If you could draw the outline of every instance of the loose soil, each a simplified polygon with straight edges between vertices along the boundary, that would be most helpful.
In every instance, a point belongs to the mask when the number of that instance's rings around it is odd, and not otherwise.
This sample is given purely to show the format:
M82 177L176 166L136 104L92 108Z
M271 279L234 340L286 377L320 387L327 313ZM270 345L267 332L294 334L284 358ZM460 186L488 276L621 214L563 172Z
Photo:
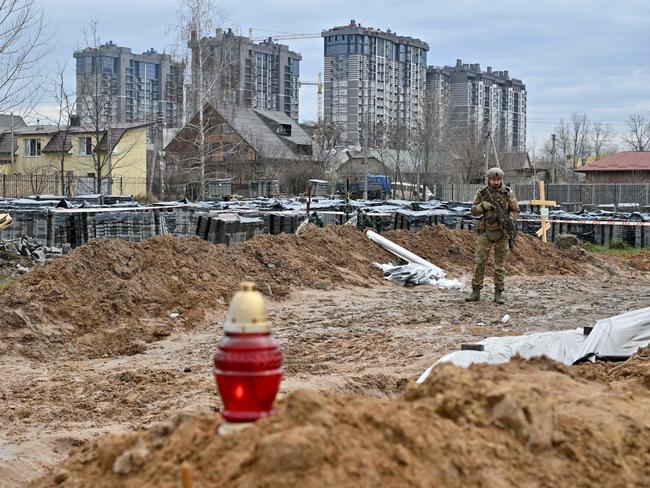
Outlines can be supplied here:
M350 405L355 424L330 432L315 420L315 439L325 440L325 460L308 461L305 477L322 468L324 482L338 482L345 473L348 484L400 485L398 474L422 485L424 468L448 472L474 486L522 485L523 476L507 458L511 449L529 474L533 456L568 470L563 450L577 450L576 464L588 455L604 459L604 478L590 459L591 476L583 468L570 481L579 486L605 479L612 485L635 485L636 461L627 461L629 448L612 434L618 455L609 450L600 433L600 404L615 420L606 437L615 430L642 449L649 430L638 422L639 403L648 399L645 363L641 355L625 363L587 365L558 371L541 363L531 363L540 378L527 366L468 378L453 376L464 389L449 390L467 402L469 413L494 408L483 398L471 395L463 385L480 383L512 394L525 413L536 387L545 395L555 387L546 374L558 375L558 393L550 397L559 418L570 415L569 429L539 453L497 421L475 424L475 417L449 419L438 411L446 389L417 400L406 385L444 354L489 336L519 334L592 325L598 319L649 305L650 276L618 261L595 257L574 247L562 253L549 245L539 245L540 256L517 260L507 279L506 306L491 302L492 282L487 280L483 302L464 303L465 293L426 286L406 288L387 282L369 263L394 260L353 228L330 228L296 236L263 237L229 249L194 239L157 238L138 245L115 241L98 242L76 249L77 261L66 256L14 281L0 296L6 311L17 310L29 323L0 319L0 370L8 372L0 383L0 487L24 486L38 476L49 475L34 486L51 486L55 479L63 486L103 486L76 469L85 450L89 477L105 473L108 486L149 486L138 478L160 462L160 486L179 486L178 468L191 432L208 453L225 454L226 444L212 438L222 406L216 391L210 357L222 334L226 304L241 278L255 278L268 298L270 321L284 353L284 371L277 416L242 436L260 437L245 453L248 437L232 437L234 458L226 455L222 466L240 470L236 459L244 458L241 475L227 473L226 486L263 484L252 471L278 463L267 457L269 439L281 439L288 479L271 470L265 478L278 485L301 475L291 465L296 444L303 446L306 426L294 423L297 413L314 394L326 417L341 419L341 405ZM419 252L457 278L471 272L474 234L439 227L422 232ZM205 466L216 459L194 447L186 454L200 486L213 486ZM145 437L147 454L126 454L121 463L139 465L123 478L106 465L134 446ZM94 442L103 435L126 434L126 442L107 437L109 455L99 464ZM583 410L591 419L586 434L574 421ZM548 469L537 485L563 483ZM492 475L481 446L499 460ZM51 466L63 461L72 450L76 452L65 472ZM356 448L361 433L367 436L368 457ZM417 444L437 456L435 462L411 446ZM409 234L398 232L386 235L395 240L413 238ZM565 404L561 402L565 390L577 391ZM619 484L613 476L618 469L627 469ZM447 464L443 446L455 447ZM474 480L472 471L485 475L482 483ZM406 423L390 423L403 412ZM523 237L517 253L529 249ZM618 410L628 397L630 411ZM364 461L354 468L352 454ZM403 467L394 456L406 456ZM176 447L174 457L162 458ZM584 443L574 443L584 433Z
M601 384L578 379L568 369L545 359L528 362L516 359L503 366L478 365L465 369L447 365L435 369L425 384L417 388L413 383L401 397L385 401L354 395L321 394L307 390L297 390L278 404L275 416L261 420L244 431L225 437L216 434L222 419L214 413L157 425L148 431L104 438L73 450L70 459L45 478L30 486L101 487L177 487L180 482L181 463L186 463L197 486L333 487L344 486L452 486L645 486L650 476L650 396L647 389L625 384Z
M650 346L639 350L636 354L626 361L619 363L593 362L588 362L577 365L574 369L578 375L586 379L605 383L618 382L637 384L650 388Z
M0 293L0 305L6 312L0 319L0 353L10 347L31 358L49 359L62 352L89 357L138 353L144 345L167 336L177 327L191 328L211 320L214 310L223 310L241 280L250 279L256 281L260 290L269 297L286 297L292 288L328 289L341 286L371 286L382 282L381 272L370 265L374 262L387 262L395 259L353 227L342 226L310 230L303 235L262 236L231 248L192 238L157 237L138 244L117 240L94 241L16 280ZM530 236L521 235L519 244L508 261L508 272L513 275L597 274L606 268L609 273L616 273L615 269L577 249L560 251ZM403 231L388 232L386 236L448 271L452 276L470 272L473 264L475 233L438 226L413 234Z

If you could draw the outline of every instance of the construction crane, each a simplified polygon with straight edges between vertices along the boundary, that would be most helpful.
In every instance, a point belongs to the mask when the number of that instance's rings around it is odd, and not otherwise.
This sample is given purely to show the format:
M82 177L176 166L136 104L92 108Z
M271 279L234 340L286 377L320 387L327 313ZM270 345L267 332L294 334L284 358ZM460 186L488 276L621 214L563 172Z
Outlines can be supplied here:
M278 33L279 35L268 36L263 38L253 38L253 30L264 31L264 29L257 29L249 28L249 42L261 42L269 40L272 41L299 39L321 39L321 34L301 34L282 32ZM306 86L317 86L317 118L319 122L323 120L323 86L321 73L318 73L317 81L313 81L307 82L299 81L299 87ZM277 32L275 31L266 31L269 32Z
M277 35L255 38L253 36L253 28L249 28L249 42L262 42L267 40L276 41L280 40L303 39L319 39L322 37L320 33L316 34L310 34L288 33L280 33ZM254 29L259 31L263 31L265 29ZM274 31L267 31L270 32L276 32Z
M318 73L317 82L307 82L299 81L299 86L302 87L303 85L308 86L317 86L317 116L318 122L321 122L323 117L323 86L321 73Z

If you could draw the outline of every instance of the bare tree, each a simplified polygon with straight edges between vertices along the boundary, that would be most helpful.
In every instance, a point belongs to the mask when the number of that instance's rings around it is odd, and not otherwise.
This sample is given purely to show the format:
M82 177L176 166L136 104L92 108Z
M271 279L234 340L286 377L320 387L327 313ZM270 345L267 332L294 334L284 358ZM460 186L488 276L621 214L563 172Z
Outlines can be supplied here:
M449 147L456 163L457 173L462 183L470 183L483 180L485 160L485 136L481 130L480 132L474 123L466 128L459 128L451 131L449 139Z
M324 122L322 119L314 124L312 136L313 142L314 159L317 161L322 173L330 182L332 190L336 185L336 162L339 151L343 149L343 144L342 137L343 131L341 126L337 124Z
M41 67L39 63L49 52L49 40L43 16L42 6L38 0L0 0L0 112L16 111L25 114L29 113L41 98L43 78Z
M381 155L382 151L386 146L386 137L387 129L384 125L384 122L375 118L369 118L367 113L363 113L360 125L359 136L359 147L360 151L363 156L363 173L364 187L363 198L368 199L368 193L369 153L371 149L377 150L380 154L380 162L385 170L384 173L388 172L385 163L385 158Z
M612 129L608 124L596 123L591 128L590 142L594 157L597 160L602 159L605 155L606 148L610 145L615 134Z
M70 131L72 122L76 109L76 99L73 94L70 94L65 87L64 78L65 68L65 64L58 69L55 85L54 95L57 105L57 118L55 122L59 132L57 136L61 142L61 149L59 163L59 168L61 195L64 196L69 195L69 191L66 192L66 171L65 160L69 150L67 145L71 145Z
M650 122L642 114L632 114L626 122L628 130L622 137L623 140L631 151L644 152L650 150Z
M234 49L235 39L231 33L224 37L222 28L224 13L218 10L214 0L182 0L180 14L179 33L191 51L189 67L190 71L189 96L190 106L197 111L198 116L192 119L192 128L196 136L193 143L197 147L198 187L198 198L202 199L205 195L206 175L206 165L210 150L206 141L206 134L212 129L204 117L204 109L208 103L219 104L237 102L239 94L237 88L239 84L236 54ZM221 43L218 49L213 49L214 38L209 37L214 33L222 37L215 40Z
M570 123L570 130L571 142L573 150L571 165L571 168L574 169L581 165L590 155L590 151L588 135L590 130L590 123L586 115L573 112Z
M89 51L93 56L85 58L90 61L89 65L83 68L81 74L78 73L78 92L75 97L79 116L86 133L91 134L90 139L87 143L86 155L92 156L91 166L94 171L95 185L94 191L100 194L104 192L105 183L110 184L114 171L125 166L128 160L126 157L138 144L146 142L146 135L136 138L130 145L121 147L120 154L114 154L117 142L126 129L116 126L115 122L117 118L114 109L117 105L117 89L115 59L105 53L98 31L97 21L92 21L84 31L84 35L87 47L84 51Z
M449 168L445 167L444 159L439 156L446 152L447 130L449 123L449 116L450 108L447 100L443 99L437 91L428 90L425 96L425 101L422 114L414 134L419 182L422 186L422 194L425 199L427 185L433 185L434 175L439 176L444 173L448 173Z
M392 170L395 182L398 184L401 194L401 198L406 198L404 191L405 173L414 170L410 152L411 144L411 133L406 123L398 118L397 120L386 127L386 134L385 138L386 142L382 147L382 160L386 166Z
M559 159L564 162L560 166L565 179L569 172L580 166L591 154L591 146L590 141L591 125L586 114L581 114L574 111L569 122L565 122L563 118L555 129L556 139L555 158ZM551 151L551 143L545 144L545 152Z
M339 125L332 123L327 123L321 120L314 125L313 137L314 147L316 153L315 157L325 172L330 173L333 169L334 160L337 152L342 146L342 129Z

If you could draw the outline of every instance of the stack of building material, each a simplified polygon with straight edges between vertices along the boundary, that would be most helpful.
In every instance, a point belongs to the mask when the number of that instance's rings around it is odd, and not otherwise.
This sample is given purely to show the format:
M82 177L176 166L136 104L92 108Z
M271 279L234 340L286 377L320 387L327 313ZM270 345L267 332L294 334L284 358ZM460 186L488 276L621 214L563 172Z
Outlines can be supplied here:
M264 215L264 232L273 235L283 233L295 233L301 222L306 219L306 215L302 212L284 211L286 212L271 212Z
M13 222L11 226L0 231L0 240L10 240L25 235L44 242L47 238L48 229L47 216L45 209L33 208L24 208L20 209L13 209L4 211L12 216Z
M207 215L200 215L197 219L196 235L211 242L232 245L243 242L256 236L264 233L264 223L263 219L255 217L245 217L230 213L231 214Z

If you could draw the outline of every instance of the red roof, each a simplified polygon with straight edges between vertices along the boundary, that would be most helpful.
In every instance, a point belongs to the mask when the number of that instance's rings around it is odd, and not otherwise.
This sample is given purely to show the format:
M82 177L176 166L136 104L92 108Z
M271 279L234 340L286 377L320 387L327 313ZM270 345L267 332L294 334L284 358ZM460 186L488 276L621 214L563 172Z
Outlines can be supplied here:
M631 171L650 171L650 152L620 152L611 156L604 158L600 160L591 162L575 171L581 172L596 172Z

